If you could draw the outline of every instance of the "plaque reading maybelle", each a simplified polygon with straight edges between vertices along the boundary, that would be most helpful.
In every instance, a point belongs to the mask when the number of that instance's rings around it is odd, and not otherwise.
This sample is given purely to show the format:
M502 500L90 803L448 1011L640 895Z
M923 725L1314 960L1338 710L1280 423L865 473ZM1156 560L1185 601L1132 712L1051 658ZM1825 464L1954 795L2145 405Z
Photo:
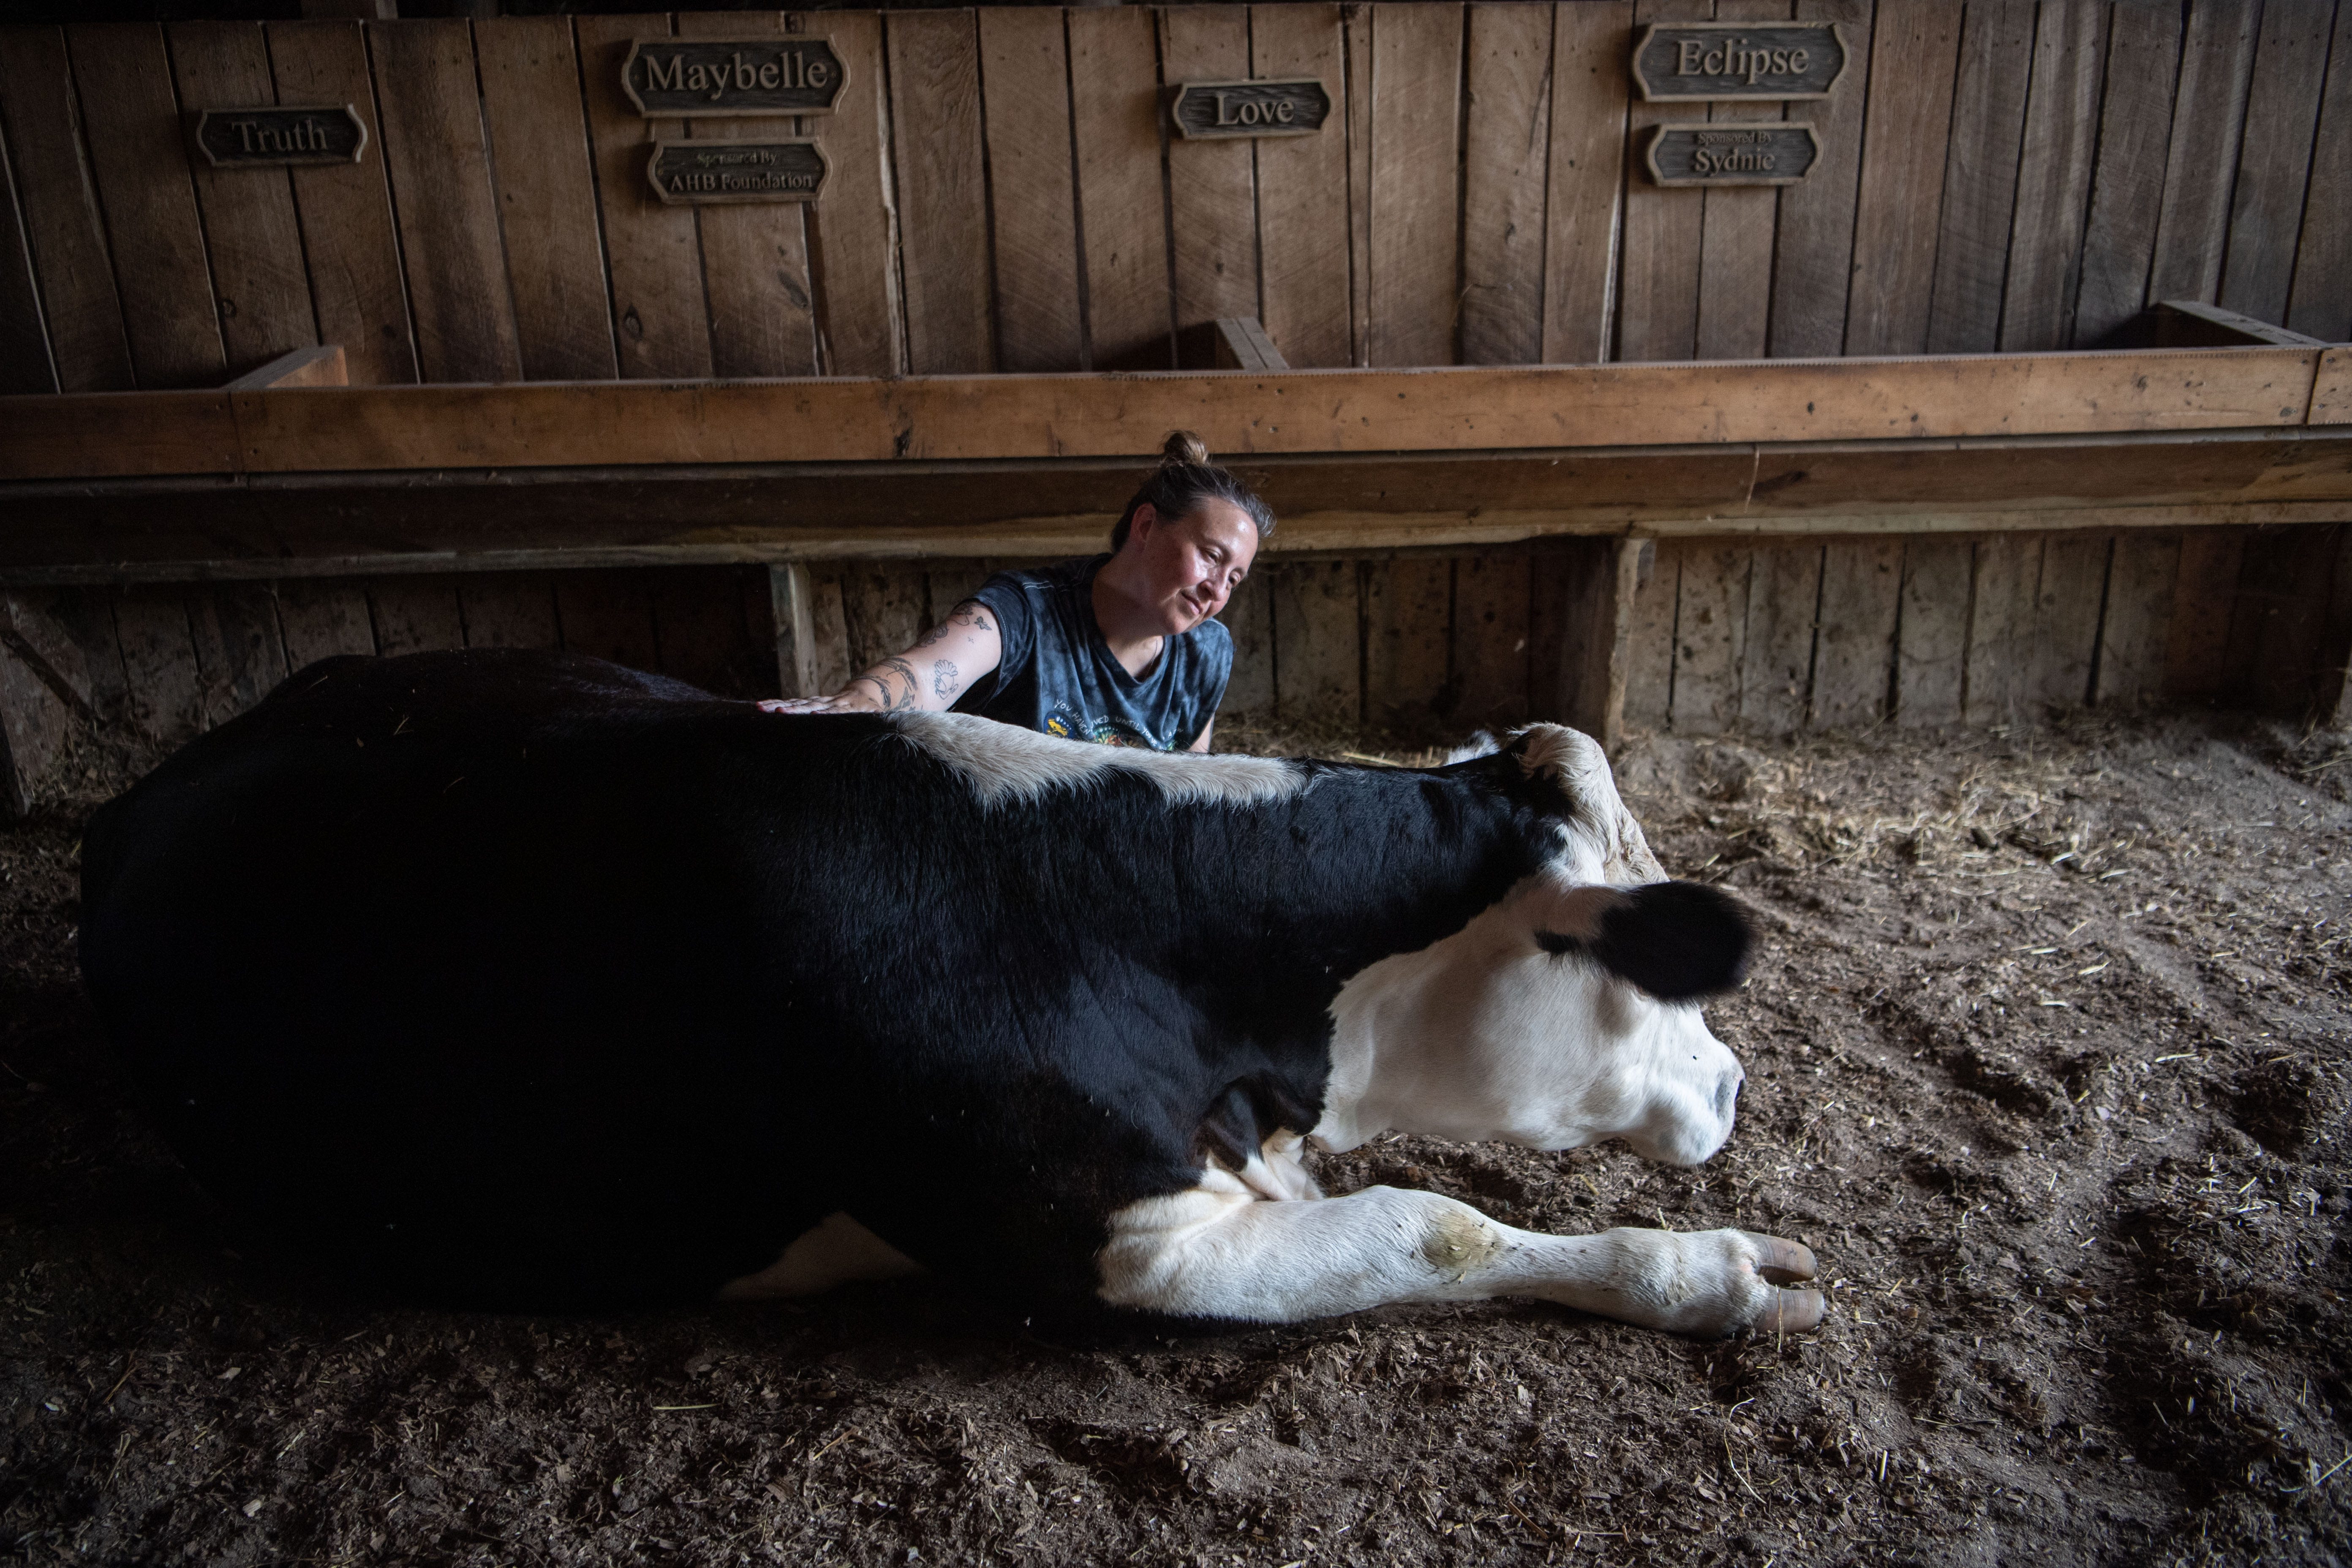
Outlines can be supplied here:
M1646 29L1633 50L1633 73L1645 100L1783 100L1825 98L1845 68L1847 54L1837 23L1724 23L1654 24Z
M1183 83L1177 90L1170 109L1178 134L1188 139L1250 138L1310 134L1321 130L1329 113L1330 97L1319 79L1265 79Z
M1792 184L1802 179L1818 157L1819 143L1811 126L1803 123L1774 121L1753 124L1666 124L1654 128L1645 155L1652 177L1661 185L1719 186Z
M263 106L247 109L206 110L198 115L194 129L194 142L213 167L278 167L289 165L357 163L367 142L366 127L351 105L327 106Z
M646 118L823 114L831 112L847 78L845 65L824 37L770 37L749 39L655 37L635 40L623 68L624 90Z
M814 201L820 196L829 167L816 142L805 138L751 141L656 141L648 170L655 190L665 204L713 205Z

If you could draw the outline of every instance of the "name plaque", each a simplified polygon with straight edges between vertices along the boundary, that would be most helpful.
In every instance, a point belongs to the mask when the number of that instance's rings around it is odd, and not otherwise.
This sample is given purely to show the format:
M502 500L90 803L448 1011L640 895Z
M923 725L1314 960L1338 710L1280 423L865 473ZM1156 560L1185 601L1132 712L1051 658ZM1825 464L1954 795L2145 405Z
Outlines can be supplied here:
M261 106L247 109L206 110L197 115L194 132L195 145L213 167L278 167L295 164L326 164L357 163L367 142L366 125L349 104L333 106Z
M824 37L785 38L772 37L751 39L654 37L635 40L623 66L623 89L646 118L677 118L830 114L846 80L846 67Z
M1819 156L1819 141L1811 124L1776 121L1753 124L1668 124L1654 128L1644 156L1653 180L1664 186L1780 185L1802 180Z
M1788 100L1826 98L1846 68L1847 51L1837 23L1717 23L1653 24L1643 34L1634 49L1632 71L1644 100Z
M1330 97L1319 79L1299 79L1181 83L1170 104L1171 118L1179 135L1188 139L1224 139L1313 134L1322 129L1330 110Z
M798 138L730 141L655 141L647 174L660 200L674 205L718 205L815 201L820 195L830 168L817 142Z

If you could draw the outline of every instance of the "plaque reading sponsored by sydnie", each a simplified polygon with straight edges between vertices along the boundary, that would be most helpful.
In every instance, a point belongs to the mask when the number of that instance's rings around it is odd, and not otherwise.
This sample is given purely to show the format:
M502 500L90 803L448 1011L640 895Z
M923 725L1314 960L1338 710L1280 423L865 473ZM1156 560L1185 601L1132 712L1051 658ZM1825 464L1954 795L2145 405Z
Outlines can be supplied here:
M329 164L358 162L367 140L366 126L351 106L271 106L245 109L208 110L198 114L194 132L196 145L213 167L276 167L292 164Z
M1176 92L1170 110L1179 135L1190 139L1248 138L1310 134L1321 130L1331 108L1329 95L1319 80L1306 79L1182 83Z
M1845 68L1847 54L1837 23L1715 23L1652 24L1643 34L1633 51L1633 74L1643 98L1649 100L1782 100L1826 97Z
M681 205L716 205L814 201L822 191L829 167L816 142L806 139L655 142L648 174L662 202Z
M751 39L654 37L635 40L623 66L624 90L646 118L823 114L831 112L846 79L845 66L824 37L770 37Z
M1819 143L1811 127L1805 123L1775 121L1752 124L1667 124L1654 128L1644 156L1654 181L1664 186L1786 185L1802 179L1818 157Z

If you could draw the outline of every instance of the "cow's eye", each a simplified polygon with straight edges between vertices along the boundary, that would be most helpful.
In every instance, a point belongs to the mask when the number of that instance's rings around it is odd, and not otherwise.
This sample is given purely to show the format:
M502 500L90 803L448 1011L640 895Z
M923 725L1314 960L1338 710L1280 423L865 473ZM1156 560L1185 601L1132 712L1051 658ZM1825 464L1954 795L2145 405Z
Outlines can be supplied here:
M1565 933L1538 930L1534 932L1536 942L1542 951L1556 956L1564 955L1582 951L1585 945L1579 938Z

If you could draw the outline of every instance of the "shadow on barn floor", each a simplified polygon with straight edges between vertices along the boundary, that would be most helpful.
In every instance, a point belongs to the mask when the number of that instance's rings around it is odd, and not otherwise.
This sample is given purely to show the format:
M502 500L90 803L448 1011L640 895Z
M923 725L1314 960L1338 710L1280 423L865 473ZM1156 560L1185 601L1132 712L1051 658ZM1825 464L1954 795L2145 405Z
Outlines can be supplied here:
M1532 1228L1743 1224L1807 1239L1835 1286L1830 1323L1805 1339L1698 1345L1530 1305L1389 1311L1279 1331L1086 1340L976 1315L937 1288L849 1293L806 1307L536 1321L387 1309L338 1299L248 1259L131 1112L74 978L74 814L0 834L0 1552L32 1562L559 1563L845 1562L1871 1563L2335 1561L2348 1549L2346 1071L2352 1048L2352 751L2216 721L2179 718L2030 734L1886 735L1779 743L1637 740L1620 772L1668 868L1738 889L1767 934L1751 982L1710 1016L1751 1071L1738 1134L1706 1167L1663 1171L1612 1147L1558 1155L1395 1139L1322 1164L1327 1185L1423 1184Z

